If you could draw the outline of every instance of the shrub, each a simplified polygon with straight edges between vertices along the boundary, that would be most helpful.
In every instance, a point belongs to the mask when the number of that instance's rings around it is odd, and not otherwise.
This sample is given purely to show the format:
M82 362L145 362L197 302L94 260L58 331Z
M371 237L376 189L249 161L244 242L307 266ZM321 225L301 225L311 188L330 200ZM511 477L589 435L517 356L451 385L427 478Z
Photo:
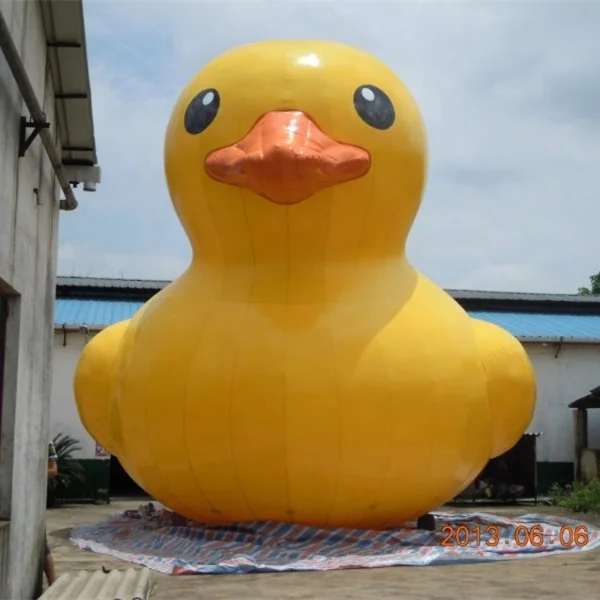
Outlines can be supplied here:
M588 483L575 482L571 485L562 486L556 483L550 491L550 500L553 505L562 508L575 512L590 513L595 513L600 514L600 480L596 479Z

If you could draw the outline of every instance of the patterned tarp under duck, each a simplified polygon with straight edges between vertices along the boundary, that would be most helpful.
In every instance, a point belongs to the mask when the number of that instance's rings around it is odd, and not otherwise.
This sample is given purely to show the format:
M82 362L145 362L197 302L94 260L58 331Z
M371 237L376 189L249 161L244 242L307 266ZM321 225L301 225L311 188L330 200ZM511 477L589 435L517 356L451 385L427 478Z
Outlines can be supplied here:
M80 548L117 557L166 574L211 574L364 568L399 566L419 566L514 559L580 552L600 547L600 531L591 525L567 518L533 514L512 518L484 513L436 513L436 532L424 531L409 527L382 531L350 529L324 529L274 522L242 523L218 526L195 523L150 503L135 510L126 511L97 524L74 527L70 540Z

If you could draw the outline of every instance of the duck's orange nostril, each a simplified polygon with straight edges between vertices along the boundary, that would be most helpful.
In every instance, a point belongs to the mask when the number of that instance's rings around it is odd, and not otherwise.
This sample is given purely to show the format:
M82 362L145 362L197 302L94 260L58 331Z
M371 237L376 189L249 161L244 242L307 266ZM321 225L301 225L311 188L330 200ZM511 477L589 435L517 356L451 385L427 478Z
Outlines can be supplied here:
M274 111L264 114L245 137L233 145L218 149L209 154L205 161L205 170L214 180L248 189L278 204L293 204L304 200L320 190L333 185L362 177L370 169L370 157L367 151L359 147L338 142L327 135L305 113L298 111Z

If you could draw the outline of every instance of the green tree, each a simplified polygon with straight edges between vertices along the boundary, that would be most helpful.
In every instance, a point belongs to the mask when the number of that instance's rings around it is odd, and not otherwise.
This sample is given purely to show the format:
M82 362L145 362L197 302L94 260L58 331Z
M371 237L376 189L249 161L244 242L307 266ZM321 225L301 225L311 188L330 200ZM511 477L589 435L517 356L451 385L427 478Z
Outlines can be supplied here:
M579 295L600 295L600 272L596 274L591 276L590 277L590 287L581 287L577 290Z

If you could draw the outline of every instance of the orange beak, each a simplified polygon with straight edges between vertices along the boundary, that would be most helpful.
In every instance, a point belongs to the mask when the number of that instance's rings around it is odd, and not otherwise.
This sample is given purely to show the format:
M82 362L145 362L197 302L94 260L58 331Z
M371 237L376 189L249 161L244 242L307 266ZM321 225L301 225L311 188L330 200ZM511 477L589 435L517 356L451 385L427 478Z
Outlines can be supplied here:
M325 188L364 176L370 168L370 156L364 149L335 141L322 131L307 115L299 111L271 111L262 116L245 137L235 144L213 151L205 159L205 171L217 181L250 190L278 204L287 205L298 203Z

